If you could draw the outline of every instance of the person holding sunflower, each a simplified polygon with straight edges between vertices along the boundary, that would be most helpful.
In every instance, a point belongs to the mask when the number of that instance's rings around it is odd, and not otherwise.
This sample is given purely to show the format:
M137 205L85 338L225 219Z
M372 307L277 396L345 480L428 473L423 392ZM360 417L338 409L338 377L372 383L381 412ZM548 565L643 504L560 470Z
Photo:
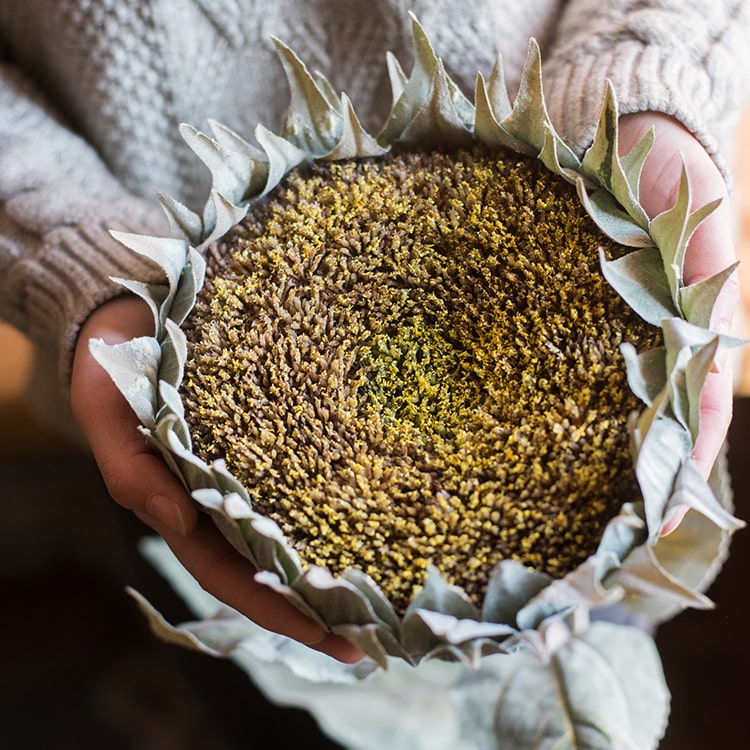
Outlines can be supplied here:
M277 36L340 88L352 93L366 125L379 122L390 106L389 78L382 62L386 50L408 60L411 39L408 17L400 0L285 2L202 0L70 0L29 0L0 7L0 316L32 338L57 380L113 498L157 532L204 588L260 625L349 662L361 658L359 649L305 616L267 586L254 582L252 568L198 511L178 480L142 440L134 413L88 351L92 338L115 343L150 333L154 321L145 305L113 283L110 277L155 279L156 269L123 249L109 234L111 229L165 234L164 218L151 194L154 185L189 206L200 206L209 184L179 137L178 124L216 118L238 132L251 132L256 123L276 124L287 106L284 79L271 40ZM591 142L607 81L611 81L619 103L619 151L624 155L653 127L656 146L642 169L640 196L645 211L653 218L675 202L683 163L691 179L695 207L720 198L723 204L695 231L686 260L685 279L695 283L732 265L734 258L729 188L732 132L749 93L744 72L750 60L750 7L740 0L611 0L563 0L432 2L419 0L410 4L459 84L471 91L477 70L488 74L499 52L511 93L518 87L529 38L537 39L544 63L545 96L554 126L574 152L581 153ZM702 428L693 452L698 466L707 477L723 443L731 417L732 375L730 361L716 361L701 396ZM710 326L719 333L730 330L739 292L732 275L720 295Z

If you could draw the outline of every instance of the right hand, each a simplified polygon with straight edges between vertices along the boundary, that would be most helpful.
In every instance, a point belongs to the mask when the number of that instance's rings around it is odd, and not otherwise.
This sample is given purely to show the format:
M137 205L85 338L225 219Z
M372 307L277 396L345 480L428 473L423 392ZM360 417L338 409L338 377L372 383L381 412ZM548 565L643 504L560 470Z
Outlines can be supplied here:
M644 165L640 188L641 204L651 218L672 207L677 197L683 163L691 179L692 211L720 197L723 203L697 228L689 243L684 268L686 285L699 282L732 265L736 259L733 240L730 202L726 183L715 163L697 139L682 125L667 115L651 112L641 112L622 116L619 124L621 153L627 153L652 126L655 131L655 144ZM726 438L732 416L733 402L733 381L732 362L725 349L719 352L716 363L706 379L700 401L700 428L693 455L704 476L708 477ZM739 284L736 271L728 279L717 300L710 328L718 334L730 334L734 315L739 303Z

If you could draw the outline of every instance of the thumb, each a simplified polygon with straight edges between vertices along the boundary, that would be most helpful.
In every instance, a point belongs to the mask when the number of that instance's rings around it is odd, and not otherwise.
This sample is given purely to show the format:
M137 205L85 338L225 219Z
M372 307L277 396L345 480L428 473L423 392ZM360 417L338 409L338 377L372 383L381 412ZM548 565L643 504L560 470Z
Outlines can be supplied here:
M146 304L132 297L123 297L112 301L95 311L83 326L76 347L71 382L71 404L76 422L87 440L109 493L117 503L135 512L151 526L164 526L181 535L189 534L197 523L198 513L191 499L181 484L161 459L151 451L139 429L138 419L109 376L89 352L89 340L99 338L112 345L152 332L153 324Z

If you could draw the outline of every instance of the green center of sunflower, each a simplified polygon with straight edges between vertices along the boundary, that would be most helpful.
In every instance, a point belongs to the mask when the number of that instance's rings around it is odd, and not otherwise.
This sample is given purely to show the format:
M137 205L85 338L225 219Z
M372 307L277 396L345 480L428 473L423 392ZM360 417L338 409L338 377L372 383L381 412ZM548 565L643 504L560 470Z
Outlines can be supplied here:
M445 331L432 325L418 314L392 333L382 332L377 335L371 346L363 351L360 360L362 378L360 393L364 402L368 403L389 427L395 428L400 424L410 424L428 440L455 435L460 428L472 421L482 400L482 384L474 367L473 358L454 341L448 338Z
M478 147L469 152L392 155L382 159L319 165L293 173L232 233L211 250L207 282L187 325L190 352L182 391L196 453L208 461L221 457L246 487L256 510L274 519L307 564L321 565L335 574L358 567L375 580L402 612L431 563L480 604L492 567L507 557L555 576L563 576L595 551L607 521L638 495L625 422L638 403L629 390L619 344L628 340L639 348L654 346L660 333L640 320L605 282L599 270L598 249L619 253L587 217L572 187L535 160L504 153L489 154Z

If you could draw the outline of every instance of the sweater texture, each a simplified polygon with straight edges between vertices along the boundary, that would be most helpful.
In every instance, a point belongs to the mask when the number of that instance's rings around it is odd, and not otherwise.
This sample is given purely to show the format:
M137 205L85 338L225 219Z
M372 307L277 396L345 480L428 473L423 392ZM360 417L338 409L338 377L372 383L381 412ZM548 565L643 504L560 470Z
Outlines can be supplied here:
M723 149L731 137L748 89L746 71L750 65L750 3L740 0L325 0L9 0L0 4L0 317L26 333L48 357L55 357L61 382L68 383L73 348L80 326L94 308L123 291L109 277L154 279L154 269L111 238L109 229L162 234L167 224L152 190L157 188L198 210L207 196L210 176L180 138L178 124L185 121L203 130L211 117L249 138L258 122L277 131L288 103L286 82L271 39L276 36L295 50L311 69L323 72L337 89L348 92L364 124L377 133L392 102L384 58L391 50L408 73L411 61L410 9L417 15L450 73L470 95L477 70L487 75L500 52L513 97L531 36L542 46L546 103L558 131L578 153L591 143L607 79L612 80L622 113L649 110L672 114L694 133L728 176Z

